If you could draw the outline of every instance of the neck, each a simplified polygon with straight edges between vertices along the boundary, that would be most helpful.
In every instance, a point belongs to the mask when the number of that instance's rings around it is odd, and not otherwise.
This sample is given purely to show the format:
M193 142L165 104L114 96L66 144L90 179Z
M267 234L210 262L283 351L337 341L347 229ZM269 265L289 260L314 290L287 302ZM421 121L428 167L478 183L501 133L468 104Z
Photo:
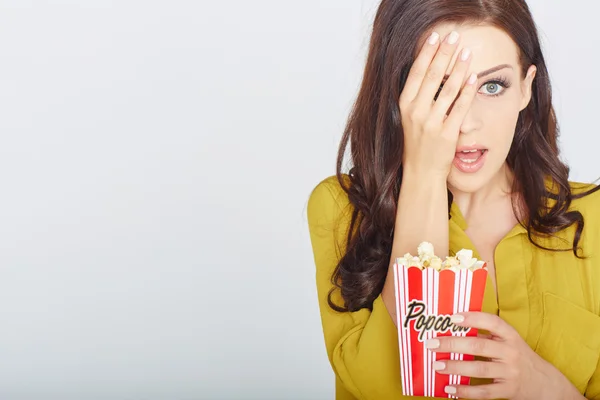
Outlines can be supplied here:
M483 208L487 208L491 205L497 204L506 200L511 201L512 187L514 176L507 164L505 163L495 176L480 189L476 192L468 193L459 191L451 187L449 188L453 195L454 200L464 217L468 219L469 215L475 210Z

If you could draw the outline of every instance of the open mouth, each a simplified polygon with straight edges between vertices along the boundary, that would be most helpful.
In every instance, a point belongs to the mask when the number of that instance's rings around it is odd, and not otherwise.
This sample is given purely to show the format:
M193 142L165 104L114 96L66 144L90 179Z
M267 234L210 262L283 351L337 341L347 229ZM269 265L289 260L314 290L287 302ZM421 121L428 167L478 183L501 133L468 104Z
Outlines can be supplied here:
M477 162L488 150L486 149L475 149L473 150L469 150L458 152L456 153L456 157L462 162L468 163L469 164Z
M453 165L462 172L467 173L473 173L479 171L484 165L488 149L470 149L466 150L462 150L456 152Z

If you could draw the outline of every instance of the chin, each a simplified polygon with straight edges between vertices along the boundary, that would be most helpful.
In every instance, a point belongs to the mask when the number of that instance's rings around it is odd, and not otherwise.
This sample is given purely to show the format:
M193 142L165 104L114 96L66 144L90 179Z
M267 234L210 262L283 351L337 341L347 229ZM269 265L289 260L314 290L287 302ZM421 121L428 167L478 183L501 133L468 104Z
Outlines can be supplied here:
M447 180L449 189L452 191L457 191L463 193L475 193L484 187L490 181L491 177L486 173L485 169L479 171L475 173L465 173L460 171L455 167L453 166Z

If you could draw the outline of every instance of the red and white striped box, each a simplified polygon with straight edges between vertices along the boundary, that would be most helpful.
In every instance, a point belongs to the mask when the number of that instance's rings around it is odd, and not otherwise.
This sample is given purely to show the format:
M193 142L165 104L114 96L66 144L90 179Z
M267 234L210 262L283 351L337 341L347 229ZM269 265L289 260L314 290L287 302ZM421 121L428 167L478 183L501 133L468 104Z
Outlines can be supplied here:
M408 267L395 263L394 266L399 344L403 394L407 396L416 396L450 398L455 397L444 392L445 386L454 384L469 385L469 377L438 374L433 369L433 362L439 360L473 360L474 356L451 353L437 353L429 350L424 346L427 340L440 336L477 336L477 329L456 326L450 322L450 316L456 313L470 311L481 311L487 275L487 268L473 270L461 269L456 272L448 268L439 272L433 268Z

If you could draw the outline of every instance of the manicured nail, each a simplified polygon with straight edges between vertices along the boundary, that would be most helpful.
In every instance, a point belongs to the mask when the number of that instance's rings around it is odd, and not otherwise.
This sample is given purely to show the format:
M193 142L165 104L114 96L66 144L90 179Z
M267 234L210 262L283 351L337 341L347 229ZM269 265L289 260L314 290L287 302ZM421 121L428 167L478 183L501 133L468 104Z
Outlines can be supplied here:
M459 323L464 322L465 319L463 315L458 314L450 316L450 319L452 323Z
M468 60L468 59L471 54L471 52L469 48L464 48L461 53L461 60L464 61Z
M427 341L426 342L426 348L431 349L436 349L440 347L440 341L437 339L431 339Z
M458 41L459 35L459 33L455 31L451 31L453 32L448 36L448 43L450 44L454 44Z
M444 370L446 366L446 362L436 361L433 364L433 369L437 371Z
M476 83L477 81L477 75L478 74L474 73L469 77L468 82L468 84L472 84L471 85Z
M439 34L437 32L433 32L430 37L428 43L429 41L429 44L433 45L437 43L439 38Z
M455 394L457 393L457 389L454 387L450 386L446 386L444 390L445 390L445 393L450 394Z

